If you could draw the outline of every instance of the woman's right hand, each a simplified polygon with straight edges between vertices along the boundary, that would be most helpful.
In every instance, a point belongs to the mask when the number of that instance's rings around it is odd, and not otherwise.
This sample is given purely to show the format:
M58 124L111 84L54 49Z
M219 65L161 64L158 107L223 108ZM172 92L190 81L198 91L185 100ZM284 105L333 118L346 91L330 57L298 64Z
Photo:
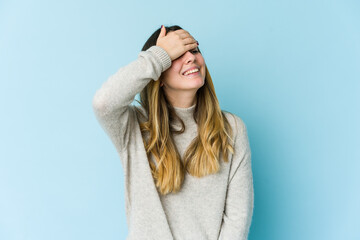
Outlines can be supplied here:
M167 34L166 35L166 30L164 26L162 26L161 31L158 38L157 39L156 46L162 47L168 54L170 57L172 61L183 55L184 53L197 47L198 46L197 42L187 31L183 29L179 29L175 31L172 31Z

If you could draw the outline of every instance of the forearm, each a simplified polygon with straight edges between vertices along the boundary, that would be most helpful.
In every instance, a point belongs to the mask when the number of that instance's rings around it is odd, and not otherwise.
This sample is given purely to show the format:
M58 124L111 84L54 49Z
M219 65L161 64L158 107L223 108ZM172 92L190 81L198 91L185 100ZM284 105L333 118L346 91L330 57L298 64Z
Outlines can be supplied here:
M127 65L121 68L114 74L109 77L107 81L102 84L101 88L97 90L93 99L93 107L96 112L103 115L111 113L115 111L118 113L123 108L131 104L137 94L152 80L158 80L162 72L171 66L171 60L164 49L157 46L153 46L145 51L141 51L138 55L138 58Z

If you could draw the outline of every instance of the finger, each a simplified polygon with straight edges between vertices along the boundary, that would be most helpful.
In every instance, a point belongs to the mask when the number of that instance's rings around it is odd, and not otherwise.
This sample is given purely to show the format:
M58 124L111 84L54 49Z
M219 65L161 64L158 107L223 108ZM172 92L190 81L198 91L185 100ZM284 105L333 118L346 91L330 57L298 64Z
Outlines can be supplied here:
M189 33L185 30L183 29L180 29L176 30L173 32L181 34L184 33Z
M197 40L193 39L195 38L189 37L187 38L186 38L182 40L183 44L188 44L197 43Z
M178 34L181 38L192 37L193 39L193 36L186 31L187 32L177 33L177 36Z
M193 43L185 45L185 47L186 51L191 50L197 47L198 46L197 43Z
M166 34L166 29L162 24L161 30L159 36L160 37L164 37Z

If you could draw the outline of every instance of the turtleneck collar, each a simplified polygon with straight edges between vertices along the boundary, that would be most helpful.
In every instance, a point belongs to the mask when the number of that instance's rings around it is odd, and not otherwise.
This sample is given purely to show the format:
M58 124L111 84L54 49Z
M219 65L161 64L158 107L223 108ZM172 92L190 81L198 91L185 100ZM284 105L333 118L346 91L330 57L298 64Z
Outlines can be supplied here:
M195 104L187 108L182 108L173 106L174 109L177 115L183 120L185 124L194 122L193 115L196 106L196 102Z

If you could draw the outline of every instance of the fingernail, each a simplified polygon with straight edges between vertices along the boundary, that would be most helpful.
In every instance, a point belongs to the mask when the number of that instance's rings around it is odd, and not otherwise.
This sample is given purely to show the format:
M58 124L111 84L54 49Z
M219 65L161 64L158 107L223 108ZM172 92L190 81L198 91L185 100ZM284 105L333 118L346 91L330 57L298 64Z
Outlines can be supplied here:
M199 45L198 41L197 40L197 45Z
M161 30L163 27L163 25L161 25Z

